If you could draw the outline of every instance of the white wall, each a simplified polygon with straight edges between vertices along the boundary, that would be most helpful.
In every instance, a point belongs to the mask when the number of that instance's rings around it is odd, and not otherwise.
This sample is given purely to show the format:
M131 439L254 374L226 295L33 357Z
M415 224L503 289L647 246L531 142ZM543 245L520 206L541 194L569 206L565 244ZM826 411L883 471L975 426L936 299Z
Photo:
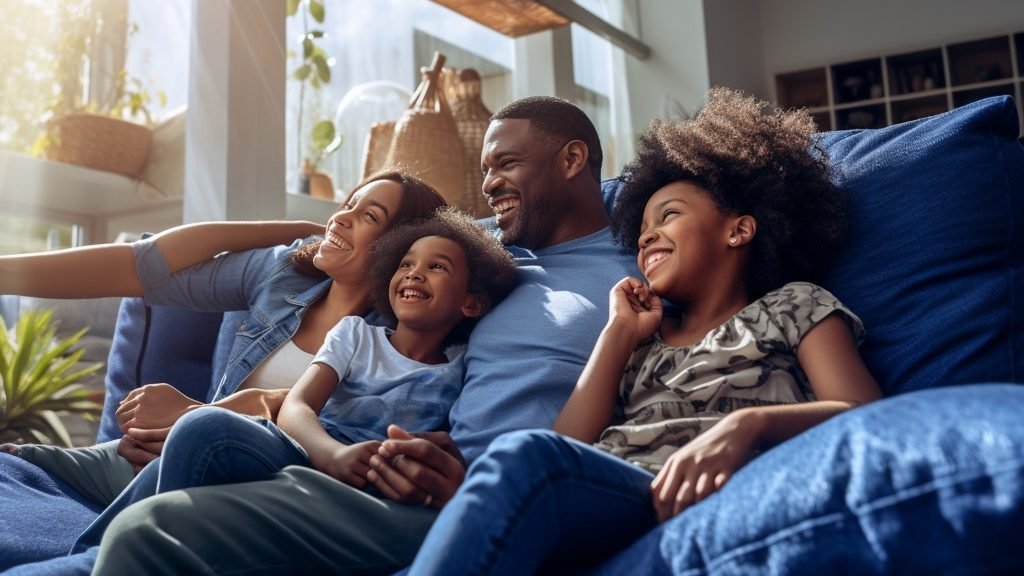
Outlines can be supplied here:
M775 74L844 61L933 47L947 43L1024 30L1024 0L760 0L760 16L764 53L765 81L773 85Z
M704 8L702 0L639 0L638 6L637 30L625 29L636 34L653 51L649 59L641 60L626 56L624 81L629 87L629 104L633 130L640 133L654 117L660 117L667 97L673 98L691 114L703 103L706 92L710 85L704 19Z
M740 90L763 99L772 98L764 74L765 66L760 14L763 0L705 0L704 4L708 59L709 82L711 86L726 86Z

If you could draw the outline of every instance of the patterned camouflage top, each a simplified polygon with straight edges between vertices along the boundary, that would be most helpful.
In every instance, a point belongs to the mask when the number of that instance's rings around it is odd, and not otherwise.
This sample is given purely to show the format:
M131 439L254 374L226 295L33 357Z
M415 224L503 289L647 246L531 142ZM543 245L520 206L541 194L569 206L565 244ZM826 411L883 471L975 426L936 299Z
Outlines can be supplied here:
M749 406L795 403L814 400L813 393L797 361L796 349L803 336L814 326L833 312L839 313L850 326L857 344L863 339L864 330L860 320L828 291L813 284L799 282L788 284L767 294L744 308L727 321L707 334L700 342L688 347L672 347L663 342L657 334L646 340L634 351L624 371L613 425L604 431L596 444L598 448L656 472L675 450L720 420L726 413Z

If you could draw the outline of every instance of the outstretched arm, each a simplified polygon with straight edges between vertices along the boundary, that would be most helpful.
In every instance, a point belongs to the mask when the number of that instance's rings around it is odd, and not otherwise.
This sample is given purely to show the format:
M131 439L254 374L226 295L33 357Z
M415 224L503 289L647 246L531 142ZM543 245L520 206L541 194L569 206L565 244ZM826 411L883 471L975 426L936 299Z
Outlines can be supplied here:
M839 316L833 314L819 323L804 336L797 350L797 357L817 398L816 402L740 409L727 415L714 426L685 445L671 456L652 483L652 496L659 519L665 520L720 489L733 474L760 452L786 440L846 410L880 398L881 391L860 357L849 328Z
M90 298L112 296L138 296L142 294L142 287L137 275L131 246L127 244L102 244L49 252L7 256L0 256L0 293L52 298ZM178 226L156 235L156 243L165 256L172 272L203 262L224 251L235 251L287 243L297 238L323 232L323 225L304 221L268 221L264 222L211 222Z

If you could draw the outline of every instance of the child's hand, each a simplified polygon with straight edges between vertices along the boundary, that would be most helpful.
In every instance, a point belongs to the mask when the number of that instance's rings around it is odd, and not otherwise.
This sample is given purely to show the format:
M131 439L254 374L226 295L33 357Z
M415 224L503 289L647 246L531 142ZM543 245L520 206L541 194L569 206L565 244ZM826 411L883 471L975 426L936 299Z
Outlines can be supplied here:
M690 506L699 502L721 488L732 475L756 455L757 434L753 426L742 425L743 413L738 411L732 413L671 455L652 483L651 488L654 506L660 521L665 521Z
M357 488L363 488L367 485L366 475L370 470L369 459L378 452L381 442L373 440L350 445L343 445L339 444L330 460L321 471L339 480Z
M651 292L647 284L636 278L627 277L616 284L611 290L609 306L609 323L619 323L630 327L634 334L638 343L652 335L659 327L662 320L663 310L660 298Z

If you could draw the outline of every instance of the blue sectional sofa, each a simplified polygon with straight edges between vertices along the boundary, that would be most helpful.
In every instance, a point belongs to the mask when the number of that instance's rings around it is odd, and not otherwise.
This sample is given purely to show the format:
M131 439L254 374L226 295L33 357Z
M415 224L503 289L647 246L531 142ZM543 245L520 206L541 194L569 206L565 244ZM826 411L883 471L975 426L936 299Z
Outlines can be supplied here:
M825 133L821 144L835 164L835 180L850 198L851 235L824 284L861 316L869 333L861 352L888 398L837 417L763 454L729 481L721 491L656 529L590 572L597 574L925 574L1024 573L1024 431L1024 279L1024 152L1015 102L1007 96L980 101L935 117L881 129ZM145 381L192 381L198 397L218 371L212 344L221 320L214 316L160 312L128 298L122 307L107 385L112 400ZM15 459L0 454L0 568L47 557L65 548L96 513L73 490ZM100 435L117 434L109 403ZM15 476L37 484L36 491L8 479ZM618 183L611 181L604 185L610 202Z

